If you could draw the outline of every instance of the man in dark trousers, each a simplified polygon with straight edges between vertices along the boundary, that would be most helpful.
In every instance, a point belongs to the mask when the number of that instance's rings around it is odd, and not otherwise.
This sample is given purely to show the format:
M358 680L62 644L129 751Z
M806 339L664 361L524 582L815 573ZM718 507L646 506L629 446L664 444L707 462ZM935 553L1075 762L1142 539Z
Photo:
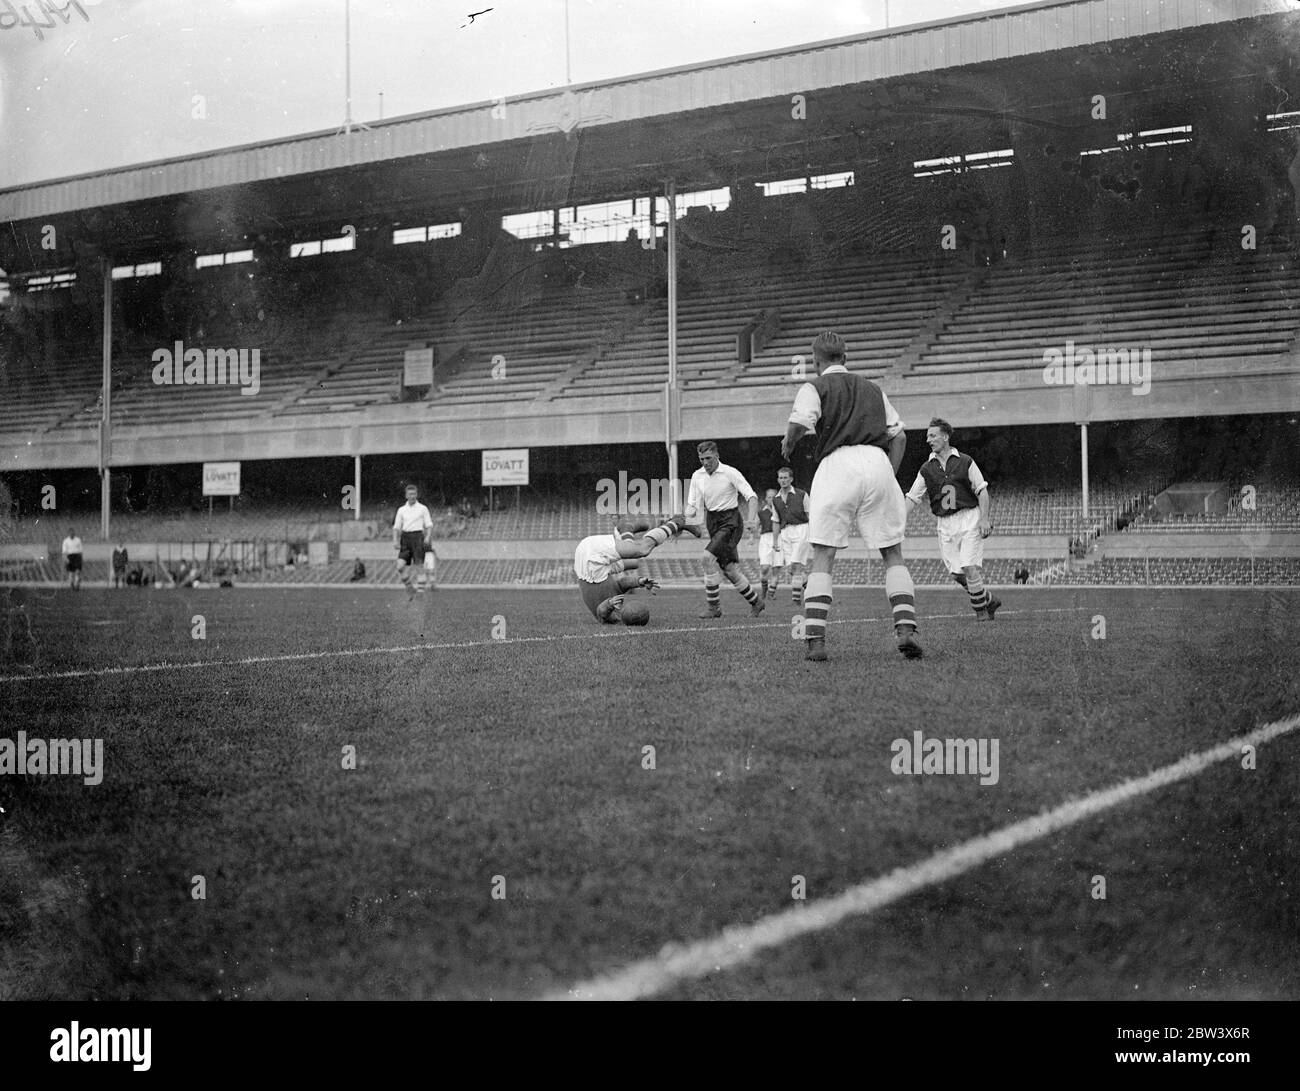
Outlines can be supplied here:
M747 525L758 528L758 497L742 474L733 467L721 463L717 444L711 440L697 444L697 453L702 467L694 472L690 481L685 517L689 519L704 513L708 538L705 556L706 609L699 615L702 619L722 617L720 601L720 577L724 576L751 607L751 616L758 616L767 604L741 570L737 549ZM748 504L748 519L741 513L740 504L742 500Z
M113 583L115 589L125 586L127 565L129 560L127 549L123 543L119 543L117 547L112 551L111 560Z

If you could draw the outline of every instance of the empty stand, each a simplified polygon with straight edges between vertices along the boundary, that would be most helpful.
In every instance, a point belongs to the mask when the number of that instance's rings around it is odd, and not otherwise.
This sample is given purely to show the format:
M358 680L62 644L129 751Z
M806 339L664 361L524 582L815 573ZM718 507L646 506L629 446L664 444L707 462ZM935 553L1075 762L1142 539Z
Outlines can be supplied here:
M1150 349L1155 364L1237 361L1275 357L1292 345L1299 321L1300 267L1293 248L1278 240L1264 240L1259 251L1243 251L1229 232L1187 227L1138 237L1041 242L1027 257L997 266L920 355L916 373L930 375L1043 368L1045 349L1064 349L1067 339L1079 346Z

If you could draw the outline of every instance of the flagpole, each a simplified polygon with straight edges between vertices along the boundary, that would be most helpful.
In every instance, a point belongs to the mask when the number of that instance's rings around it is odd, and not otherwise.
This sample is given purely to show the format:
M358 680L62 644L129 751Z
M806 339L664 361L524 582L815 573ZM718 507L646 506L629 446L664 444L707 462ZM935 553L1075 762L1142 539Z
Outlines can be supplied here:
M363 122L353 123L351 108L350 20L350 0L344 0L345 10L345 118L343 126L336 130L336 134L350 134L354 127L360 130L369 130L369 126ZM381 111L382 109L382 95L381 97Z
M345 0L345 92L346 98L344 130L350 133L352 127L351 106L350 63L350 0Z
M570 24L569 20L570 10L569 0L564 0L565 24L565 46L566 68L566 86L572 84L571 73L570 32Z

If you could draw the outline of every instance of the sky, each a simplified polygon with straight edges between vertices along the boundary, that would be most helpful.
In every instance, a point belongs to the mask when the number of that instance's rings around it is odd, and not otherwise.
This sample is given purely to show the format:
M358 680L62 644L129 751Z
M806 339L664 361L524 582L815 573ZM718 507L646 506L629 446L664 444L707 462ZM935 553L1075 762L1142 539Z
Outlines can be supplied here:
M0 188L339 127L346 118L344 0L0 0ZM869 32L897 26L1024 4L989 0L568 0L568 59L566 65L565 0L350 0L352 120L375 120L385 118L579 83Z

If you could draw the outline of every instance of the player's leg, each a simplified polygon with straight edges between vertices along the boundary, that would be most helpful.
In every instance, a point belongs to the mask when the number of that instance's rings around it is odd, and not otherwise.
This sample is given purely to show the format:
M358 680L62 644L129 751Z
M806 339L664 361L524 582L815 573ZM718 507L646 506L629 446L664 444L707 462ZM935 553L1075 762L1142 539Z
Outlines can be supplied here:
M647 546L647 552L663 544L670 539L682 533L688 533L696 537L705 537L704 532L697 526L689 525L684 514L675 514L663 519L656 525L642 531L638 528L635 533L641 533L641 542Z
M808 575L802 597L804 616L805 660L824 661L828 658L825 643L827 622L833 599L832 571L837 550L847 546L852 517L860 501L861 485L854 471L852 448L840 448L823 460L815 472L810 501L808 532L812 551ZM784 555L793 571L794 558L788 550Z
M759 560L761 595L765 599L769 596L769 592L773 553L773 536L770 532L760 534L759 541Z
M902 545L905 535L908 505L884 451L877 448L865 448L863 472L864 497L857 513L858 527L866 545L880 551L885 568L885 589L894 623L896 644L901 654L910 659L922 658L922 650L918 641L914 583L903 557Z
M957 516L945 516L939 520L937 532L941 558L954 581L964 589L967 585L967 578L963 570L959 546L959 536L947 529L944 525Z
M637 551L635 556L644 557L674 537L682 533L689 533L697 537L704 536L699 527L687 525L685 516L680 514L669 517L653 527L648 527L643 523L636 525L618 524L620 531L638 536L633 540Z
M658 525L670 531L670 537L680 534L689 534L697 538L703 538L707 536L704 528L698 525L689 524L685 515L680 513L669 516Z
M758 616L765 609L766 603L760 596L758 591L750 582L743 572L737 560L733 560L722 568L724 574L732 585L750 605L752 616Z
M895 626L895 636L898 649L906 658L922 658L922 649L916 637L917 630L914 583L902 556L902 543L880 549L885 568L885 589L889 600Z
M814 542L806 591L802 603L804 610L805 659L811 661L826 661L828 657L825 646L826 627L833 596L833 585L832 576L837 547Z
M783 558L779 551L774 558L774 563L772 567L772 582L768 597L771 600L775 600L777 591L781 582L784 569Z
M716 559L710 549L705 548L704 561L705 572L704 579L704 587L706 598L706 607L698 616L702 618L714 618L721 617L720 594L721 570Z
M791 528L791 541L785 553L790 566L792 600L795 606L802 605L806 581L806 574L811 556L808 523Z
M981 621L994 619L994 615L1002 602L994 597L984 581L984 576L981 565L970 565L964 569L967 580L967 586L976 618Z
M413 593L411 582L410 566L412 561L412 554L409 539L405 533L399 539L397 563L397 575L409 593Z
M720 586L722 575L722 564L727 558L727 544L730 534L730 527L723 516L713 512L708 512L706 518L706 526L709 536L705 549L704 560L705 571L704 584L706 599L705 609L698 615L701 619L721 617Z
M738 509L726 514L726 534L723 546L715 555L722 572L735 589L751 607L751 614L757 617L765 608L766 602L760 598L757 590L751 584L740 567L738 547L744 536L744 522L740 513Z
M412 551L411 573L412 581L417 592L422 593L426 590L426 572L424 564L425 546L422 537L419 542L413 546Z
M978 509L970 509L959 516L967 526L958 539L958 559L965 577L966 590L976 619L980 621L991 620L997 608L984 583L982 567L984 542L980 533Z

